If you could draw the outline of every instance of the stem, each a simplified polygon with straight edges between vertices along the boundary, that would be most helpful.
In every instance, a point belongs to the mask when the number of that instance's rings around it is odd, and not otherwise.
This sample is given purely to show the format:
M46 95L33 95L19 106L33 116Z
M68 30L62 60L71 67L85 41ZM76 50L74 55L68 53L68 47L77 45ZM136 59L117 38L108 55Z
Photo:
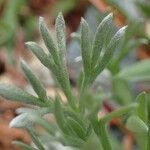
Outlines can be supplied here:
M112 120L112 118L120 117L120 116L125 114L129 112L134 110L134 109L138 107L138 103L135 103L128 106L125 106L117 110L110 113L102 118L103 122L105 122L105 123L111 120Z
M111 145L109 140L109 136L107 130L106 124L101 120L100 119L99 126L100 127L99 130L100 133L99 138L100 136L100 141L104 150L112 150Z

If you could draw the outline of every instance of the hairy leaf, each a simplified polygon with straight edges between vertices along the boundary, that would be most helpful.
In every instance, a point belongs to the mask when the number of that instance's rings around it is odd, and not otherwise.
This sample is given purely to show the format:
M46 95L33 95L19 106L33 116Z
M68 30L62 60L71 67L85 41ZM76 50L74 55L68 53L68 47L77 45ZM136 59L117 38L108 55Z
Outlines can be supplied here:
M30 49L36 57L40 60L43 65L51 69L52 69L53 72L55 69L55 65L53 59L49 59L49 58L42 48L37 44L34 42L26 42L26 47L27 45L28 49Z
M43 39L45 44L49 51L51 55L52 55L55 62L57 64L59 60L58 51L57 46L50 34L45 22L43 17L40 17L39 20L39 28Z
M28 93L17 87L10 85L0 84L0 96L1 96L9 100L16 101L17 101L30 104L39 105L41 106L45 104L39 100L39 99L32 95Z
M56 19L55 27L56 31L56 35L58 47L59 51L60 59L62 59L62 63L65 64L64 62L65 62L64 58L65 59L66 48L66 44L65 29L65 23L62 13L59 13L57 18Z
M92 64L93 68L95 66L97 62L99 57L100 57L101 52L104 45L104 43L106 39L105 40L107 33L108 35L111 29L111 25L113 17L112 13L111 15L110 13L109 15L105 17L99 25L96 32L93 44L92 60Z
M46 92L43 86L40 81L31 70L28 65L27 65L25 61L21 61L21 67L24 72L26 76L30 82L34 90L37 94L41 100L46 100L47 98Z
M91 45L89 29L87 22L82 18L81 23L81 50L82 58L84 69L85 74L88 75L90 72L90 64L91 66L90 62L91 64L90 60L91 46Z
M112 37L112 38L110 42L106 48L106 50L105 50L103 55L101 59L99 59L99 62L95 70L96 70L96 74L98 75L99 73L103 71L103 70L107 65L110 61L113 56L113 54L115 50L119 45L120 41L122 40L125 33L126 27L127 26L123 27Z
M29 113L23 113L13 119L10 123L9 125L10 127L21 128L25 128L29 127L33 125L33 121L32 121L34 116L33 115L29 115Z

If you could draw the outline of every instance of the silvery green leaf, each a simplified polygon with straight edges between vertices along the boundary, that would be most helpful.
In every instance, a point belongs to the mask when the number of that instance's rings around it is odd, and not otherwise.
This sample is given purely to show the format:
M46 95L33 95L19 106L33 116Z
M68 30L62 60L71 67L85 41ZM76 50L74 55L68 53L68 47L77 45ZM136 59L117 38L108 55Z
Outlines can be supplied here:
M22 60L21 63L21 67L25 74L32 86L34 90L41 100L43 100L43 101L47 99L46 91L45 90L43 86L40 81L31 70L25 61Z
M119 45L124 36L127 26L123 27L118 31L117 32L112 38L110 42L106 48L103 55L99 60L99 62L96 68L96 72L97 76L100 72L104 71L103 70L107 65L110 61L113 56L113 54L115 50Z
M94 67L96 64L98 60L98 59L100 56L104 43L106 39L106 36L110 36L109 33L111 30L111 26L112 28L111 24L113 19L113 15L112 13L108 15L102 20L102 21L99 25L96 32L93 44L92 57L92 66Z
M28 93L17 87L10 85L0 84L0 96L1 96L9 100L22 102L24 103L37 105L41 105L41 106L45 104L39 100L39 99L32 95Z
M62 63L65 64L64 62L65 62L66 45L66 41L65 30L65 23L62 13L59 13L56 19L55 25L56 33L57 42L59 51L60 59L62 59Z
M137 109L137 113L140 119L146 124L148 123L148 101L147 94L144 92L142 92L142 93L138 95L136 99L139 104L139 107Z
M117 75L119 77L128 81L137 81L135 82L139 81L137 82L146 81L150 81L150 59L146 59L148 60L143 60L141 61L128 66L121 70Z
M36 57L40 60L43 65L47 67L52 69L53 71L54 69L54 62L51 58L50 60L49 58L42 48L39 46L37 46L39 45L34 42L26 42L26 44L24 44L28 47L27 48L31 50Z
M32 121L34 116L33 115L29 115L29 113L23 113L13 119L10 123L9 125L10 127L19 128L27 128L32 126L33 125L33 121Z
M20 128L26 128L30 127L35 124L40 125L42 127L51 134L54 134L55 131L51 125L52 124L49 124L46 120L42 118L43 117L41 116L45 114L37 111L31 111L29 112L25 112L16 117L11 121L9 126L11 127Z
M91 65L90 62L91 64L90 60L91 46L90 33L88 24L82 17L81 24L81 52L83 64L85 74L89 74L91 66L89 65Z
M148 126L137 116L133 116L129 117L129 119L127 121L126 125L128 129L137 134L139 134L143 135L148 133Z
M37 150L37 149L30 146L26 144L19 141L14 141L11 143L19 147L24 150Z
M35 109L31 108L21 107L17 109L16 108L16 113L18 114L27 113L31 113L29 112L37 114L41 116L42 115L44 115L48 113L52 113L52 109L48 106L47 107L39 108L33 108Z
M58 55L58 51L57 46L50 34L45 22L43 17L40 17L39 20L39 28L43 39L45 44L53 58L56 64L58 63L59 59Z

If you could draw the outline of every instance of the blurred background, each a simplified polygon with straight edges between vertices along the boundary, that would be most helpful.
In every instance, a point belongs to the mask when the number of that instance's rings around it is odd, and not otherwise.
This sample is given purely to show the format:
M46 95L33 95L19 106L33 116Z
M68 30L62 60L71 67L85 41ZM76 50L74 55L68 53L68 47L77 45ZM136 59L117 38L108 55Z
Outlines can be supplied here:
M24 43L28 41L35 41L44 47L38 29L38 20L39 16L43 16L47 23L52 34L54 31L54 21L59 11L62 11L66 22L67 40L67 49L68 69L72 86L75 87L77 78L80 70L80 62L75 63L74 59L81 55L80 54L79 43L71 39L70 33L79 31L80 19L84 16L93 32L95 31L98 24L109 12L113 12L115 17L114 22L114 31L121 27L128 24L131 26L131 31L130 39L137 41L140 39L145 39L128 49L126 57L121 63L121 67L127 66L129 64L140 60L150 58L150 0L0 0L0 83L14 84L34 94L31 88L20 69L19 63L21 58L25 59L44 84L47 90L49 96L55 96L54 87L54 83L50 74L26 48ZM11 140L20 140L26 143L31 143L30 139L25 131L16 129L10 129L8 125L11 119L16 116L16 109L23 105L21 104L7 101L1 98L0 99L0 150L18 150L15 146L11 144ZM143 90L149 91L149 85L137 84L135 93ZM132 138L129 136L124 140L126 147L130 150ZM98 80L96 86L102 83L108 92L110 85L104 79L105 84Z

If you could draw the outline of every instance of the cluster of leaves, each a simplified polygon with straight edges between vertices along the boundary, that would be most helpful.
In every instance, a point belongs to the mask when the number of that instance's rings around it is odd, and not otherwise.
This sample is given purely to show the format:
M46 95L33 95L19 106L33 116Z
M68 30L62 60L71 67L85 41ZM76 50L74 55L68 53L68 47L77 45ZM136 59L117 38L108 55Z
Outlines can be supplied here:
M39 45L34 42L27 42L26 45L41 62L42 64L52 72L55 79L67 99L68 103L64 103L58 95L54 100L47 96L45 89L40 81L32 71L25 61L21 61L21 67L25 75L29 81L37 95L36 97L14 86L0 84L0 95L9 100L13 100L37 106L33 109L25 108L21 108L17 111L21 114L13 119L10 124L11 127L24 128L28 131L36 147L34 148L19 141L14 141L15 144L26 150L45 150L47 146L42 142L37 134L35 126L37 124L43 127L48 133L50 141L56 141L61 143L66 146L71 146L75 149L87 149L90 139L94 137L98 139L99 145L98 149L110 150L113 149L107 125L113 118L125 115L128 117L127 122L127 127L134 132L141 149L148 150L150 147L149 138L150 140L150 131L148 121L147 93L143 93L138 96L136 102L123 106L116 110L98 119L98 114L100 107L100 100L97 100L92 94L90 107L85 104L85 96L98 75L108 66L112 59L114 51L118 48L124 39L126 27L124 27L119 30L112 36L111 35L113 29L111 25L113 18L112 13L105 17L99 25L95 34L93 41L91 39L88 23L82 18L81 23L81 32L80 39L83 68L80 79L81 83L80 89L77 96L74 95L71 88L67 71L65 55L66 51L65 24L62 14L60 12L55 23L56 34L55 38L51 36L43 18L40 17L39 22L39 28L44 42L49 52L45 53L43 49ZM144 61L117 72L114 77L115 79L130 80L149 79L149 67L150 61ZM43 116L50 113L54 115L56 122L49 123ZM143 141L142 143L141 136L143 136Z

